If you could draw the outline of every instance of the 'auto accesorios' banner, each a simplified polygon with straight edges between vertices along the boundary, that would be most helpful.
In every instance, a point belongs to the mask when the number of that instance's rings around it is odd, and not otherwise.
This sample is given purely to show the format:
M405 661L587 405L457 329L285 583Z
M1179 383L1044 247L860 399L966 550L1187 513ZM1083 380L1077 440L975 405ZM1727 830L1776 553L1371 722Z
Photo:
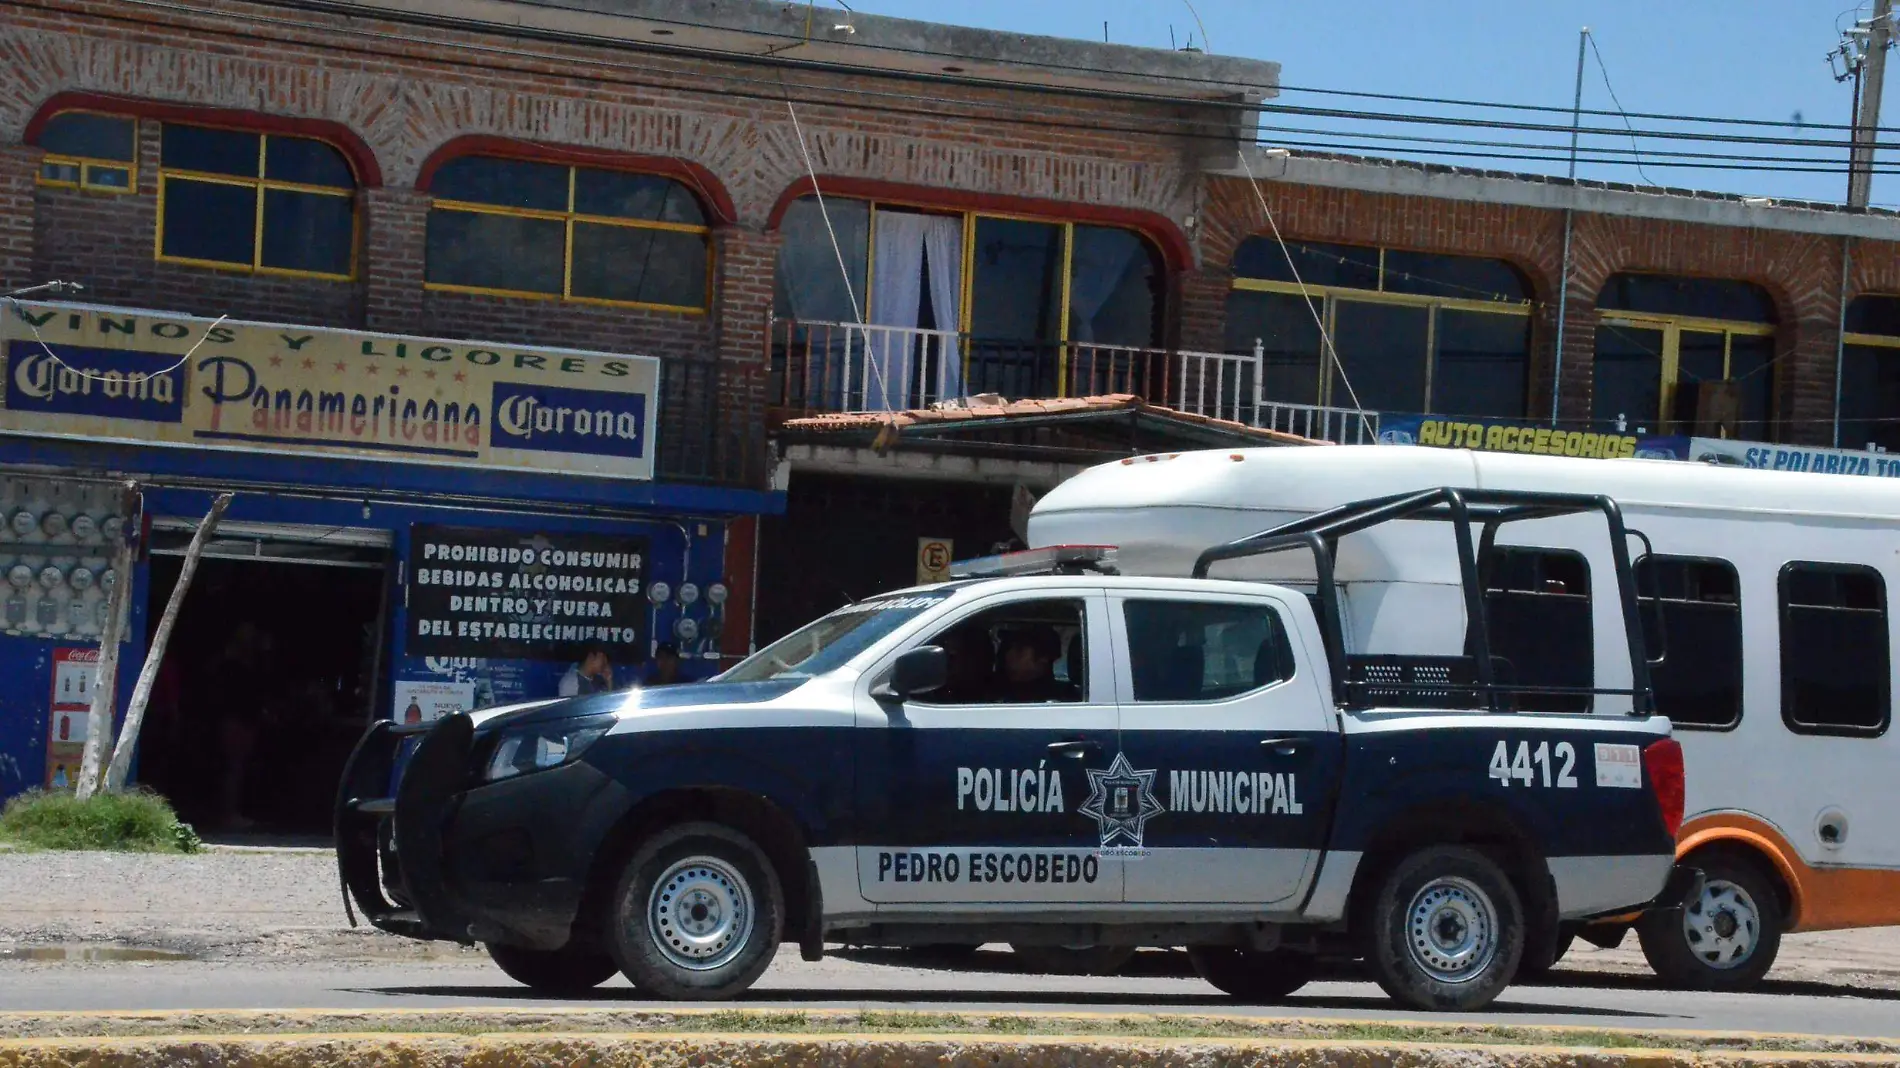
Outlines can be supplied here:
M652 478L660 369L654 358L207 319L82 305L22 303L0 310L0 433L51 435L106 441L190 446L639 479Z
M644 661L650 604L643 585L650 543L645 538L586 534L527 534L512 531L417 525L412 528L406 571L408 619L404 650L410 656L579 661L587 646L599 644L621 662Z
M1689 439L1681 437L1557 429L1523 422L1440 417L1428 415L1388 414L1380 416L1379 443L1543 455L1600 458L1688 459Z

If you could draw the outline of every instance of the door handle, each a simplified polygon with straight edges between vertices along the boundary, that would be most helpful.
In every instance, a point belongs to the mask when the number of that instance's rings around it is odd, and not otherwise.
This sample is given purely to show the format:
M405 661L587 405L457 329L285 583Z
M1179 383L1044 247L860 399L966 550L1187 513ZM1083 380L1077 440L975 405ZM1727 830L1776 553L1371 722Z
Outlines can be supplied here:
M1098 754L1101 750L1101 744L1095 741L1086 739L1053 742L1047 746L1047 750L1050 755L1077 758L1090 754Z
M1264 739L1260 743L1262 748L1268 749L1278 756L1293 756L1301 752L1308 746L1305 739L1294 737L1277 737Z

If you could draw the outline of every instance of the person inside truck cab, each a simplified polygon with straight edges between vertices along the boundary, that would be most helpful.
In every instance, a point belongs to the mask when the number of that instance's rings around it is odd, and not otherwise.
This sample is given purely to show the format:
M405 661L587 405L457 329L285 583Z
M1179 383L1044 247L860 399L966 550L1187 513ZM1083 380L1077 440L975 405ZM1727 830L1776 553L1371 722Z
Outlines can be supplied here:
M1004 631L999 645L995 703L1037 703L1057 701L1071 702L1080 700L1079 689L1073 684L1059 681L1055 678L1054 667L1061 654L1061 640L1055 629L1046 625L1029 625Z
M940 636L935 644L944 649L947 659L947 683L927 697L928 701L935 704L980 704L991 699L995 652L987 626L966 624L954 627Z

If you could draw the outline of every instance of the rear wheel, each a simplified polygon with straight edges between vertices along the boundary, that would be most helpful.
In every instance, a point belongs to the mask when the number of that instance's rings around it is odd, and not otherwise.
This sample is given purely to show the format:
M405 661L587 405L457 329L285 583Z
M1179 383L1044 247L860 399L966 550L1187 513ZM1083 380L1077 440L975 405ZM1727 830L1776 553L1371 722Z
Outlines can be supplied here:
M1312 955L1284 949L1263 952L1242 950L1230 946L1188 947L1189 958L1200 977L1224 993L1246 1003L1276 1003L1308 983L1314 975L1316 961Z
M511 978L539 992L568 995L579 994L591 990L615 974L618 968L612 957L602 952L581 950L570 947L552 951L536 950L489 942L485 948L498 967Z
M1386 875L1369 911L1367 959L1379 984L1395 1001L1424 1010L1474 1011L1490 1003L1506 988L1518 966L1524 947L1525 921L1520 897L1499 865L1481 852L1465 847L1439 846L1419 850L1402 860Z
M747 837L720 824L685 824L659 833L637 850L618 883L607 937L620 970L643 994L673 1000L710 1000L731 998L749 988L770 964L781 939L784 908L779 881L763 852Z
M1776 886L1757 864L1746 858L1719 854L1691 860L1687 863L1704 871L1705 883L1699 895L1682 903L1682 908L1647 912L1636 928L1644 956L1657 975L1669 986L1685 989L1739 991L1754 987L1774 963L1785 921Z
M1025 970L1044 974L1108 976L1119 971L1131 961L1137 950L1133 947L1103 946L1058 946L1022 945L1011 943L1011 949Z

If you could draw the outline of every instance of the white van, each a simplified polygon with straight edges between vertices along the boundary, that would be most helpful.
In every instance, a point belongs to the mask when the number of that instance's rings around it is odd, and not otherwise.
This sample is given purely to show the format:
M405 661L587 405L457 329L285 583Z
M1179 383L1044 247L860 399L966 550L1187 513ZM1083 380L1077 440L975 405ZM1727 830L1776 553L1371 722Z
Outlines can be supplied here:
M1355 501L1449 487L1601 494L1618 502L1630 529L1655 702L1673 722L1687 761L1687 806L1677 854L1708 875L1703 891L1680 911L1616 918L1574 932L1594 944L1613 945L1634 925L1651 966L1671 984L1712 989L1745 989L1769 970L1783 933L1900 924L1900 739L1891 733L1894 653L1888 590L1900 582L1900 485L1875 478L1757 471L1669 461L1572 459L1426 448L1355 446L1214 451L1137 458L1092 468L1054 490L1035 507L1029 527L1031 545L1114 544L1124 575L1190 575L1203 548ZM1598 530L1567 517L1516 523L1472 546L1485 576L1482 612L1500 679L1519 708L1625 714L1640 697L1603 694L1633 686L1610 550ZM1398 524L1341 549L1336 568L1347 652L1387 649L1456 656L1465 650L1468 617L1455 555L1424 539L1451 535ZM1314 588L1307 555L1285 553L1212 564L1210 575Z

